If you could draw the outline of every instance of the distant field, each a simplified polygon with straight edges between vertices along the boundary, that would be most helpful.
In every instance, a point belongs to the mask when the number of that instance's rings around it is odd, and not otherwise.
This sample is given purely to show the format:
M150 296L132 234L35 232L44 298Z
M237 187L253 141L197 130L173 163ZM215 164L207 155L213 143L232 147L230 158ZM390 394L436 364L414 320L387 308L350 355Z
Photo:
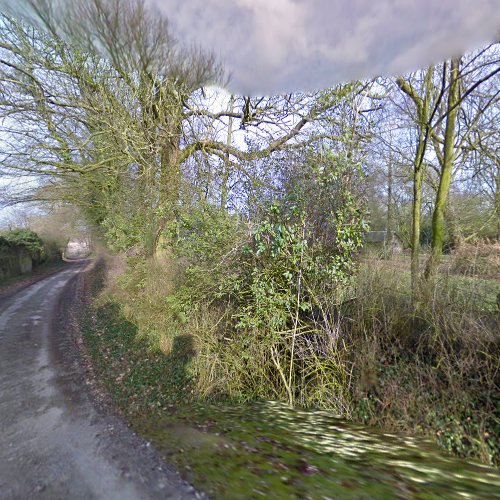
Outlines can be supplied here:
M435 293L445 293L459 296L469 301L471 306L485 312L494 312L498 310L497 297L500 292L500 281L497 277L498 269L491 268L491 278L475 276L472 271L468 274L458 274L452 270L452 258L444 255L437 279ZM388 259L382 259L371 254L362 258L361 272L367 272L375 270L392 276L397 275L398 279L397 292L410 295L410 257L406 255L398 255ZM423 255L420 260L420 267L423 272L427 256Z

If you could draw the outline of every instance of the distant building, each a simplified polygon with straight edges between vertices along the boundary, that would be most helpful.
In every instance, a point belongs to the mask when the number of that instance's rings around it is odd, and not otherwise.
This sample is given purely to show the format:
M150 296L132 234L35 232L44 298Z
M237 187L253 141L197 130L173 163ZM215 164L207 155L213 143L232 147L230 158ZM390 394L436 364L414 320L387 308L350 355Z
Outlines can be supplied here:
M401 238L394 232L392 232L392 237L389 243L389 234L387 231L369 231L365 237L365 242L371 246L386 250L392 253L401 253L403 250L403 242ZM388 244L390 244L390 248L388 248Z
M68 243L64 252L64 257L70 259L75 259L84 258L88 257L91 252L91 243L90 239L84 238L72 238Z

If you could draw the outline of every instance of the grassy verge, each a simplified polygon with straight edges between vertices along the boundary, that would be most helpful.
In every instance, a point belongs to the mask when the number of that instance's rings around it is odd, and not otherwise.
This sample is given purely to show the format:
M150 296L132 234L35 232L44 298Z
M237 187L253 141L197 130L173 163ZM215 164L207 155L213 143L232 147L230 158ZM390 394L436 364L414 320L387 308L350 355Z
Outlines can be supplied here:
M118 305L109 303L95 309L92 321L87 317L84 323L84 340L98 370L99 376L106 386L112 388L111 396L114 404L130 415L147 413L157 409L166 410L172 405L190 398L192 381L187 367L191 354L190 339L177 339L171 354L167 356L143 339L138 338L136 326L121 316Z
M98 377L104 385L114 405L119 408L135 430L151 441L168 462L174 464L190 482L215 498L390 498L394 497L441 498L449 493L488 494L500 485L500 477L489 469L465 464L440 455L431 443L406 437L401 438L354 426L336 419L326 412L302 411L275 404L264 403L242 406L227 404L211 405L201 404L194 396L194 381L190 375L191 347L187 340L174 348L171 356L166 356L158 349L141 340L136 327L124 318L116 304L107 303L87 311L83 319L83 335ZM433 475L428 474L429 466L434 469Z
M484 292L477 302L472 301L469 288L449 284L462 282L460 276L438 282L431 298L416 313L409 302L409 278L406 274L372 266L362 269L358 278L356 299L344 309L338 331L343 351L339 357L350 374L342 393L346 410L341 416L380 430L370 432L356 457L339 457L338 450L351 450L363 428L346 428L347 441L339 437L329 449L318 450L318 443L324 443L339 424L331 419L318 423L316 411L296 419L297 411L286 410L287 419L293 413L293 426L276 426L281 414L258 405L237 406L233 401L219 397L215 405L201 404L199 337L212 327L210 315L204 315L205 322L198 326L178 310L172 315L166 287L172 280L170 270L162 272L157 263L149 274L139 273L137 265L128 274L122 270L108 282L106 297L95 302L83 320L85 343L92 357L98 378L102 380L112 400L139 433L144 435L197 486L218 498L235 498L235 490L244 498L262 494L275 497L312 496L394 496L398 490L417 496L422 491L417 480L429 482L428 476L413 476L419 462L446 471L443 482L431 483L430 493L447 492L453 475L449 468L463 476L465 462L436 459L440 454L424 438L433 438L443 448L463 458L478 458L489 464L499 463L499 405L496 375L498 371L498 316L484 305ZM391 449L380 453L364 444L388 442L386 435L376 437L379 432L419 435L430 454L420 454L394 443L397 452L393 457ZM407 476L397 464L399 459L414 464ZM209 360L217 355L215 340L213 347L200 352ZM313 438L302 435L300 429L313 430ZM222 385L231 381L210 376ZM124 285L116 291L118 274ZM338 396L325 393L325 400Z
M441 447L463 458L478 458L486 463L500 465L500 403L498 382L499 356L499 316L496 299L499 288L499 281L467 276L442 275L422 293L421 302L413 308L410 298L409 273L391 269L385 262L378 266L372 264L362 268L358 277L357 298L343 314L350 319L349 336L351 342L354 366L352 386L353 402L353 418L371 425L393 430L423 434L434 437Z

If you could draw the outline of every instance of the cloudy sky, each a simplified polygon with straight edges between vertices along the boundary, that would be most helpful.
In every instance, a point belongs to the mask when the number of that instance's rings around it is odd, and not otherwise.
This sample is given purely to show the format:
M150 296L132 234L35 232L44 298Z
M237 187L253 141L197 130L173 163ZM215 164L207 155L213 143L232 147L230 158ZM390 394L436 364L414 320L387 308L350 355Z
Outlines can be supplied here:
M264 94L296 90L312 90L326 87L338 82L380 75L393 75L426 66L500 38L500 0L146 0L157 5L171 20L178 37L183 41L195 41L212 50L224 60L227 68L232 75L231 90L246 94Z

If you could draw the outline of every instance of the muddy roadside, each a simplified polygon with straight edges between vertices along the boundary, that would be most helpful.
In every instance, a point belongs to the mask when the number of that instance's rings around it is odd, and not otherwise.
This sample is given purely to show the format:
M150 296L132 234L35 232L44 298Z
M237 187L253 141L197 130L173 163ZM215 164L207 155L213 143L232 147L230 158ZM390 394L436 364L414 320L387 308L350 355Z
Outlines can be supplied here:
M202 493L197 491L183 479L173 467L166 463L153 447L150 442L138 435L130 428L111 401L94 370L90 356L84 344L80 325L81 313L86 311L95 292L92 286L96 270L104 264L101 258L87 264L86 268L72 280L61 300L53 320L52 330L54 334L51 339L51 352L56 368L61 375L60 380L60 388L65 394L67 400L74 402L78 406L91 405L95 414L94 419L100 421L100 427L106 429L100 437L102 449L110 461L116 462L126 478L141 485L145 494L140 498L208 498Z
M30 273L28 274L12 277L0 281L0 300L6 299L12 296L26 288L48 277L67 269L68 267L76 262L68 261L61 261L44 265L42 265Z

